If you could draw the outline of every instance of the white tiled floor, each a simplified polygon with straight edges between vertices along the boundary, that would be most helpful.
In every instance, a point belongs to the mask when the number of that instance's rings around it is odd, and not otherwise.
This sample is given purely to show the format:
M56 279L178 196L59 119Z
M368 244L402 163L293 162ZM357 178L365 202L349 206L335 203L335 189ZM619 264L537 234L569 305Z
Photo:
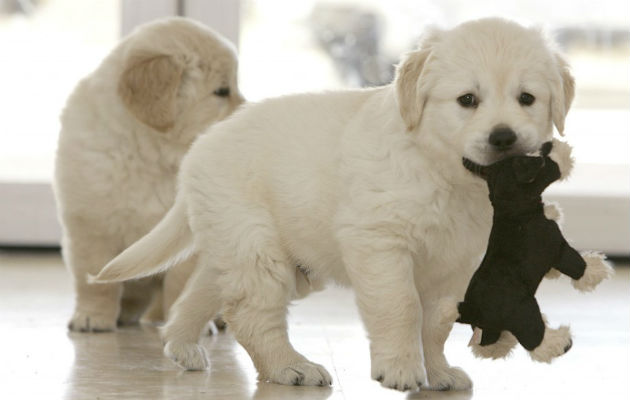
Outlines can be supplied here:
M451 363L465 369L473 379L474 389L468 392L422 392L407 394L381 388L378 383L369 379L368 346L350 292L344 289L332 288L297 303L291 310L291 336L295 347L314 361L322 364L331 372L334 382L331 388L290 387L256 382L255 370L247 355L228 333L202 338L213 362L208 372L184 372L162 356L160 340L154 327L144 326L107 334L76 334L67 332L65 325L72 308L71 284L58 256L54 254L0 254L0 399L304 399L483 399L630 399L630 268L620 266L614 279L601 285L595 293L585 295L575 292L567 280L544 282L536 296L552 324L571 323L575 343L570 352L550 365L534 364L521 348L507 361L476 360L466 346L471 332L466 326L456 326L447 344L447 355Z

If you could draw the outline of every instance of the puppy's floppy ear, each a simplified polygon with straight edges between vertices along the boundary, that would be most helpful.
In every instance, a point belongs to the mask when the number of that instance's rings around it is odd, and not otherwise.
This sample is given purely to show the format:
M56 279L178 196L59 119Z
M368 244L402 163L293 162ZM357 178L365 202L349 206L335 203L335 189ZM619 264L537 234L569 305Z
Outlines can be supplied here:
M398 105L401 116L406 125L408 131L411 131L419 125L427 94L422 91L421 82L422 73L427 60L431 54L433 44L437 39L438 31L432 31L422 43L418 50L407 53L397 68L395 82Z
M515 157L512 162L514 172L516 179L519 183L529 183L533 182L538 174L544 166L544 157Z
M169 55L143 54L129 57L118 83L118 93L123 102L133 115L146 124L161 132L165 132L173 127L176 115L176 98L184 67Z
M561 55L555 53L555 61L557 70L560 78L554 82L552 87L551 106L551 114L553 122L560 135L564 136L564 128L565 118L573 101L575 93L575 81L569 70L569 65Z

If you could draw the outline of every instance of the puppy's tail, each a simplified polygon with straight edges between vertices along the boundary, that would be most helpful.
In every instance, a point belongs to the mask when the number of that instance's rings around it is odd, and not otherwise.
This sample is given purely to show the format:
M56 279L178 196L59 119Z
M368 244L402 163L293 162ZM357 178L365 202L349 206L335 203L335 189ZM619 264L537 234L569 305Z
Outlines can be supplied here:
M173 206L156 226L146 235L125 250L107 264L96 277L90 276L88 280L92 283L116 282L145 277L158 273L167 269L192 253L192 235L188 223L185 202L178 198Z

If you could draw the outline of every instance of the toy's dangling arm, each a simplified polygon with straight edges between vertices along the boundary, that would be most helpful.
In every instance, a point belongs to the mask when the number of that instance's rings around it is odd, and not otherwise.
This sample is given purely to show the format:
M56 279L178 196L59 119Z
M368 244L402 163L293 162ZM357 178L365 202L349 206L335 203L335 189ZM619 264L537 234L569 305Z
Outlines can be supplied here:
M582 256L563 239L563 243L561 243L560 253L558 263L552 267L575 280L576 280L582 277L586 268L586 264Z

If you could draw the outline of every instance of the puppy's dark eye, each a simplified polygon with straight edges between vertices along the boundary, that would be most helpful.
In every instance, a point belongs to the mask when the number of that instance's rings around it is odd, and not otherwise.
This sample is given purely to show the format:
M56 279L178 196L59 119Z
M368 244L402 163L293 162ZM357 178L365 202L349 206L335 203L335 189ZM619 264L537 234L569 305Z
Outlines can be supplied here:
M230 94L230 88L228 87L221 87L213 92L214 95L221 97L228 97Z
M532 105L535 101L535 97L529 93L524 92L520 94L519 99L518 99L520 104L524 106L528 106Z
M463 107L468 108L472 108L477 107L478 103L478 101L475 95L468 93L457 98L457 102Z

